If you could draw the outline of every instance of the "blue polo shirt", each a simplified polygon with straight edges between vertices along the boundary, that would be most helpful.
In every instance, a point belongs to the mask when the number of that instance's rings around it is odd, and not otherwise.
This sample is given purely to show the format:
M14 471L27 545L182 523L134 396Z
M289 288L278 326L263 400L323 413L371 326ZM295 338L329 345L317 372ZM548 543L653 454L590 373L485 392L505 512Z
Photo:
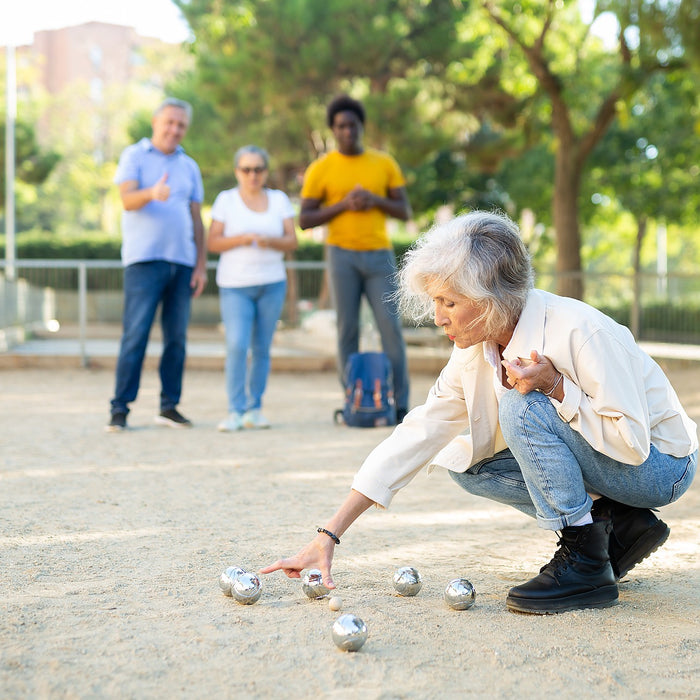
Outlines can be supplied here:
M191 266L196 264L196 249L190 203L201 203L203 199L203 185L200 170L195 161L186 155L181 145L171 154L164 154L153 146L150 139L146 138L128 147L122 152L114 180L117 185L130 180L136 181L138 189L153 186L166 172L168 176L166 183L170 188L170 198L165 201L152 201L140 209L122 212L122 263L126 266L134 263L159 260Z

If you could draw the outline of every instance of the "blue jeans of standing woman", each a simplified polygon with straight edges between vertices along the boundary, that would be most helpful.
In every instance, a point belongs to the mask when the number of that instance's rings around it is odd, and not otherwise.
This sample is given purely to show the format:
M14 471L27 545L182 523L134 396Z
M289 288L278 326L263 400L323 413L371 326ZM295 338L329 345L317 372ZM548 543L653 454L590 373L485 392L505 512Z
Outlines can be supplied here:
M124 270L123 282L124 292L123 331L116 371L115 393L111 403L111 413L128 413L128 404L135 400L138 392L143 362L150 332L158 306L161 305L161 320L163 347L159 368L161 384L160 409L165 411L176 407L180 400L186 352L186 333L190 315L192 267L165 261L150 261L128 265Z
M233 288L223 286L219 291L221 317L225 326L226 349L225 371L229 413L240 413L261 408L263 395L265 390L270 369L270 349L276 325L280 317L285 297L287 282L283 280L275 283ZM251 363L248 367L248 353Z
M464 473L450 472L453 479L467 491L512 506L535 518L542 528L554 530L573 524L589 512L592 504L591 494L597 494L634 507L651 508L667 505L678 499L691 485L697 466L697 450L689 456L679 458L661 453L652 445L648 458L641 465L630 465L619 462L595 450L583 437L560 418L550 400L541 393L533 392L523 395L513 389L507 392L500 401L499 418L503 435L509 448L473 466Z
M331 245L327 247L329 269L337 317L338 341L338 370L342 386L344 383L344 372L348 357L359 350L360 328L359 320L361 299L364 294L372 310L380 336L382 347L392 366L396 409L403 410L408 409L409 395L409 381L405 346L398 309L393 296L396 290L395 280L396 270L394 251L387 249L364 251L353 251Z

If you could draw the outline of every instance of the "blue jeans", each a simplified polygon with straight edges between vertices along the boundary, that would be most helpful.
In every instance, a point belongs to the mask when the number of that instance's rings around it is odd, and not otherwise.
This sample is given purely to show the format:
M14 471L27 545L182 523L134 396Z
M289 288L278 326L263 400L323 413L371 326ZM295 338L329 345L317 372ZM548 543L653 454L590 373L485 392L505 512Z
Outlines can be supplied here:
M333 289L337 317L338 345L337 357L339 377L344 387L344 372L348 357L359 350L359 320L361 300L363 293L367 299L375 318L383 349L392 364L395 400L398 410L407 409L409 401L409 382L405 343L403 338L400 317L393 295L396 290L395 278L396 272L395 256L392 250L353 251L330 245L327 249L330 278Z
M143 362L150 332L157 309L161 304L161 323L163 339L163 350L159 367L161 384L160 407L162 411L176 407L180 400L186 352L186 335L190 312L192 290L190 286L193 267L162 261L150 261L129 265L124 270L123 282L124 292L123 330L116 372L115 393L111 403L111 414L119 412L128 413L128 404L137 398Z
M452 478L468 492L510 505L537 519L542 528L556 530L574 523L590 511L592 500L588 494L598 494L634 507L649 508L664 506L677 500L691 485L697 466L697 451L687 457L678 458L661 453L653 446L648 457L642 464L634 466L619 462L597 451L578 433L559 417L551 401L540 392L531 392L523 396L513 388L502 398L499 409L499 418L504 438L509 448L471 467L464 473L450 472Z
M226 349L225 373L229 412L243 413L248 410L260 409L270 369L270 349L275 329L283 307L287 284L285 280L275 283L235 288L219 288L221 316L225 327ZM248 369L248 351L251 355L250 365Z

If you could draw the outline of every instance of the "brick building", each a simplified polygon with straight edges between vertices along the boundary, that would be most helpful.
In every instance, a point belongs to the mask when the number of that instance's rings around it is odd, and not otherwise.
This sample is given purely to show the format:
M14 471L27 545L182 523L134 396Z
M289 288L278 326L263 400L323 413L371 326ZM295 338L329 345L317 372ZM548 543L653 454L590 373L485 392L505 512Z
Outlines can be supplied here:
M16 51L18 102L38 100L44 106L37 115L37 135L43 145L60 148L63 152L75 154L82 151L91 154L97 164L114 159L126 142L126 130L135 112L152 109L162 97L167 81L188 65L189 57L179 44L170 44L154 38L139 36L133 27L94 21L74 26L36 32L31 45L18 47Z
M133 27L97 22L89 22L84 24L53 30L35 32L33 44L17 48L18 66L33 66L36 72L33 79L51 95L56 95L76 82L84 82L90 85L90 93L93 100L99 102L105 87L111 85L125 85L135 80L141 80L142 68L145 62L144 51L172 46L153 38L139 36ZM18 78L18 89L30 89L37 86L21 85L21 74Z

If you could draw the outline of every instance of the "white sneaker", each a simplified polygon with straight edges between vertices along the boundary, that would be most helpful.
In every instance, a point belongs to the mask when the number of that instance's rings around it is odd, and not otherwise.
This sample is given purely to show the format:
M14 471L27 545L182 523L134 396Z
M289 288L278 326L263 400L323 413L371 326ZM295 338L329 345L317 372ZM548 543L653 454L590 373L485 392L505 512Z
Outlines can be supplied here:
M243 415L232 411L227 417L227 418L220 422L217 427L218 431L223 432L232 432L240 430L243 428Z
M244 428L253 429L266 429L272 426L259 409L254 409L246 412L242 418L242 424Z

